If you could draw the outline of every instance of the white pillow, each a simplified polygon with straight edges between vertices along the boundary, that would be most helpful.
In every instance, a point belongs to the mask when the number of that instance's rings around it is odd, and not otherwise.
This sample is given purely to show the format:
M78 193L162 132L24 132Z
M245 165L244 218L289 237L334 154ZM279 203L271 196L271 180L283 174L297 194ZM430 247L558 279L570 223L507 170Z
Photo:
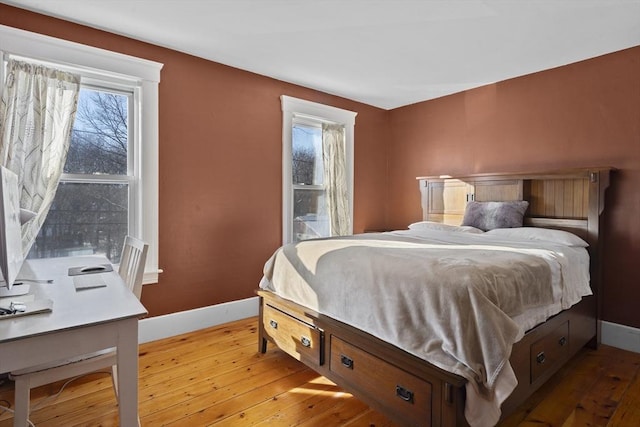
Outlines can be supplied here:
M582 247L589 247L588 243L576 235L566 231L553 229L534 227L522 227L518 228L500 228L487 231L486 234L491 236L510 237L526 240L536 240L550 242L560 244L567 246Z
M470 233L483 233L483 231L477 228L470 226L458 226L441 223L437 222L429 221L419 221L421 222L416 222L409 225L408 228L412 230L429 230L448 231Z

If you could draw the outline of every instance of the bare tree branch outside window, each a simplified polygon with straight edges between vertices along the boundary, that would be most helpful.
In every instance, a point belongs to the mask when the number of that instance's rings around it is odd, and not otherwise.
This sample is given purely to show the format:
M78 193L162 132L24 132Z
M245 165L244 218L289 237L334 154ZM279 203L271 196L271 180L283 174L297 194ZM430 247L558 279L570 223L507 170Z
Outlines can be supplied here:
M325 206L324 171L322 152L322 128L318 126L296 123L292 129L292 170L293 196L293 223L294 241L316 237L328 236L328 219Z
M82 88L70 146L64 170L64 174L87 175L88 182L65 181L63 176L50 211L37 239L28 256L36 258L98 253L105 255L113 262L118 262L124 237L128 231L128 182L90 182L91 178L102 175L127 176L129 106L127 95Z

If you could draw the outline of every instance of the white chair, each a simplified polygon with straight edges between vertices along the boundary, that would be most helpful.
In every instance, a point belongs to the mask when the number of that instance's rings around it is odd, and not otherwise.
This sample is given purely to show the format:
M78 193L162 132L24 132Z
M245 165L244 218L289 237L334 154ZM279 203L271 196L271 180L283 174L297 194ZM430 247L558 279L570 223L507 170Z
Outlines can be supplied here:
M117 379L116 348L110 348L97 352L30 368L9 373L9 378L15 381L15 402L14 427L26 427L29 414L30 390L36 387L76 376L110 368L115 395L118 395ZM129 289L140 299L144 269L148 249L148 245L142 241L126 235L118 272Z
M137 298L140 299L141 295L144 270L148 248L149 245L138 239L126 235L121 258L118 273Z

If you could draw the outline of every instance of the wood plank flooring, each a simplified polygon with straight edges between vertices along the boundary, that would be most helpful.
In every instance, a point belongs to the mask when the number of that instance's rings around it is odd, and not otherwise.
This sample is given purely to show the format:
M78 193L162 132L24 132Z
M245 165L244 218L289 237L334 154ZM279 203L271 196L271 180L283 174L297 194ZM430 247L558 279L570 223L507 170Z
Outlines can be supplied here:
M257 354L257 318L252 318L145 344L140 346L140 417L143 426L242 426L246 425L271 426L395 426L392 422L271 345L266 355ZM640 355L602 345L598 351L584 350L566 367L513 414L501 423L499 427L532 426L640 426ZM117 408L110 377L104 373L97 373L72 381L57 398L52 398L65 382L43 386L32 391L32 407L31 420L39 427L65 426L118 426ZM0 405L13 406L13 384L6 380L0 387ZM0 427L12 426L12 415L3 412L0 416Z

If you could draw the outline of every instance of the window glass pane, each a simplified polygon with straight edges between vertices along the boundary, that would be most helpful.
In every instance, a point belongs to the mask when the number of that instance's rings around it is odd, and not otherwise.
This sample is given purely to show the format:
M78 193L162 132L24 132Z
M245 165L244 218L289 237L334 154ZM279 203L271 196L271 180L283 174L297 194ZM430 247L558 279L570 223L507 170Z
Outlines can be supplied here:
M316 126L312 126L296 123L292 129L292 179L294 184L317 185L322 185L324 171L323 167L322 146L322 129Z
M325 194L324 190L304 189L294 189L294 196L293 235L294 241L298 241L318 237L328 237L330 232L330 226L329 217L326 209Z
M65 183L61 182L50 210L28 257L39 258L95 254L104 255L114 263L118 263L123 242L128 230L128 184L101 184Z
M64 173L81 174L127 174L128 128L128 96L123 94L101 91L91 88L83 87L80 92L77 111Z

